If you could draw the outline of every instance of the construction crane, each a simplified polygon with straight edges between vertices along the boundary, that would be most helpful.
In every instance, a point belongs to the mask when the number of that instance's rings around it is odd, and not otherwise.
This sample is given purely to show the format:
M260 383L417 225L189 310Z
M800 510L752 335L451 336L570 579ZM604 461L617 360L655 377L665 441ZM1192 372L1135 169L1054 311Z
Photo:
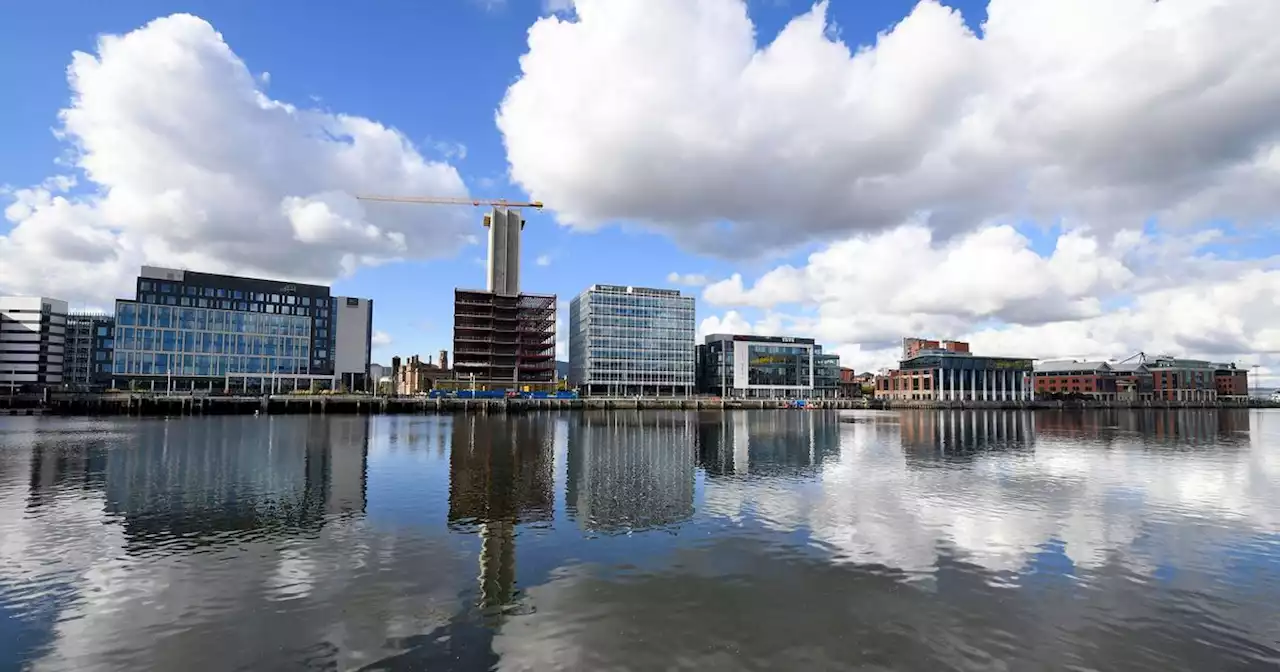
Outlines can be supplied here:
M407 196L403 197L375 195L357 195L356 200L370 201L404 203L483 206L500 207L528 207L536 209L543 209L543 203L536 201L523 202L519 201L511 201L504 199L479 199L452 197L425 197Z

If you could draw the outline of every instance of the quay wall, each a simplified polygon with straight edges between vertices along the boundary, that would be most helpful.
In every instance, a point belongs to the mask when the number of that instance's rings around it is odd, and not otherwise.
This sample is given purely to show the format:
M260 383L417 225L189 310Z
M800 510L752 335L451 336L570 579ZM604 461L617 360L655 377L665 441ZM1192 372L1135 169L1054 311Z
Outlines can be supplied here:
M724 399L700 397L669 398L473 399L410 397L377 398L366 396L277 395L268 397L246 396L175 396L129 393L114 394L55 394L42 398L6 400L0 397L0 415L157 415L161 416L247 414L379 414L446 413L514 413L544 410L719 410L797 408L792 401L760 399ZM821 409L934 409L938 410L993 409L1023 410L1146 409L1279 407L1277 403L1266 400L1219 402L1140 402L1023 401L1019 402L977 401L957 402L880 400L866 398L806 400L802 408Z
M266 397L207 396L176 396L141 394L112 394L108 395L54 395L43 407L44 412L62 415L157 415L280 414L389 414L422 413L512 413L545 410L716 410L786 408L796 406L790 401L758 399L662 398L498 399L474 399L407 397L375 398L367 396L278 395ZM867 401L858 399L804 401L805 408L844 409L869 408Z

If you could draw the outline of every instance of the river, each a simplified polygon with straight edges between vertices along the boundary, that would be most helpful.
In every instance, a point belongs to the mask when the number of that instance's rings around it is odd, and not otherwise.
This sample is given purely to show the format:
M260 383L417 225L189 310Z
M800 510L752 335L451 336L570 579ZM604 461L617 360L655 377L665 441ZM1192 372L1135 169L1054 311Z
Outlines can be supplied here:
M782 411L545 413L509 416L223 417L164 419L0 418L0 670L553 670L1274 670L1280 663L1280 411L852 412Z

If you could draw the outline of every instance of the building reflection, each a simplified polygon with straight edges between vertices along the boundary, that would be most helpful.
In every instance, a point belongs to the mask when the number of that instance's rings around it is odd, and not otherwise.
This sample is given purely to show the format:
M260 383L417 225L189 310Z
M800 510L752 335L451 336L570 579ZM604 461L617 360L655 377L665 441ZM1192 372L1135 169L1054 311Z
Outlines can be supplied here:
M909 452L938 452L951 455L962 455L983 450L1020 448L1032 445L1038 428L1039 416L1030 412L980 409L976 410L939 411L922 409L902 411L898 414L902 447Z
M516 526L524 523L552 521L554 513L554 458L552 446L553 417L543 414L481 417L473 414L455 419L452 426L448 523L453 530L477 530L481 540L479 563L480 606L486 609L498 609L510 603L514 596Z
M1041 434L1070 438L1081 438L1109 441L1121 434L1141 435L1144 442L1181 444L1230 443L1246 442L1250 426L1250 411L1246 409L1174 409L1128 410L1113 409L1109 410L1077 410L1043 411L1035 415Z
M798 412L791 410L766 410L746 412L712 413L700 415L697 428L699 464L709 476L788 474L812 469L839 455L839 418L838 414L818 411Z
M161 421L139 423L130 448L109 450L104 460L106 512L121 516L128 539L140 542L160 534L205 541L223 532L318 526L330 515L364 513L366 502L366 470L369 440L369 417L319 418L240 418L216 417L175 422Z
M568 426L566 502L569 515L582 529L592 532L612 533L641 530L681 523L693 516L696 426L693 413L674 412L641 414L618 413L588 413Z

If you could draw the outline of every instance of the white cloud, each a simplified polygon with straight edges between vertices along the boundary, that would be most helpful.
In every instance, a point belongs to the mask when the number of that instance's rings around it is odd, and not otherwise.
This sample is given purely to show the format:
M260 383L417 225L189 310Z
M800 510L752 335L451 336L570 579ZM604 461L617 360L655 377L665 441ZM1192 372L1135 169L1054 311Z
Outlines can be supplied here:
M547 254L543 254L538 256L535 261L537 266L545 267L550 265L552 261L551 256Z
M389 346L393 343L393 339L387 332L379 330L375 330L371 338L371 343L374 348L381 348Z
M456 170L446 163L427 161L400 132L366 118L297 107L264 95L262 77L256 79L211 25L197 17L180 14L156 20L128 34L102 36L95 55L76 52L67 71L72 101L61 113L60 135L67 143L83 189L72 193L73 179L59 175L38 186L14 191L4 213L13 228L0 237L0 292L51 294L74 301L106 302L128 293L140 264L325 282L362 267L398 259L452 254L473 224L462 209L362 204L350 196L361 192L462 195L467 191Z
M704 286L708 283L708 279L706 275L693 273L683 274L673 271L667 275L667 281L672 284L694 287Z
M1051 252L1043 256L1031 250L1031 242L1007 226L990 227L944 241L936 240L927 228L912 223L883 233L857 235L825 247L800 266L781 265L748 284L737 274L705 287L703 302L729 310L703 319L701 332L732 331L812 336L842 356L843 366L870 371L895 364L902 336L917 335L970 340L977 352L1039 358L1121 358L1137 352L1168 353L1262 365L1264 377L1280 366L1280 258L1227 261L1202 252L1201 246L1219 238L1197 234L1180 237L1121 232L1105 243L1084 228L1060 234ZM752 325L738 311L747 308L766 311L766 319Z
M1083 218L1101 232L1141 226L1155 215L1170 223L1230 218L1240 223L1271 219L1280 203L1280 46L1271 27L1280 24L1280 3L1251 0L990 0L981 37L970 32L959 13L928 0L865 49L840 42L827 20L825 2L789 23L770 44L759 46L742 0L578 0L572 19L545 16L531 28L519 78L508 90L497 119L506 143L513 179L535 198L553 204L562 223L588 228L613 219L641 220L669 231L694 249L717 254L755 253L803 241L887 229L918 216L948 234L997 218Z

